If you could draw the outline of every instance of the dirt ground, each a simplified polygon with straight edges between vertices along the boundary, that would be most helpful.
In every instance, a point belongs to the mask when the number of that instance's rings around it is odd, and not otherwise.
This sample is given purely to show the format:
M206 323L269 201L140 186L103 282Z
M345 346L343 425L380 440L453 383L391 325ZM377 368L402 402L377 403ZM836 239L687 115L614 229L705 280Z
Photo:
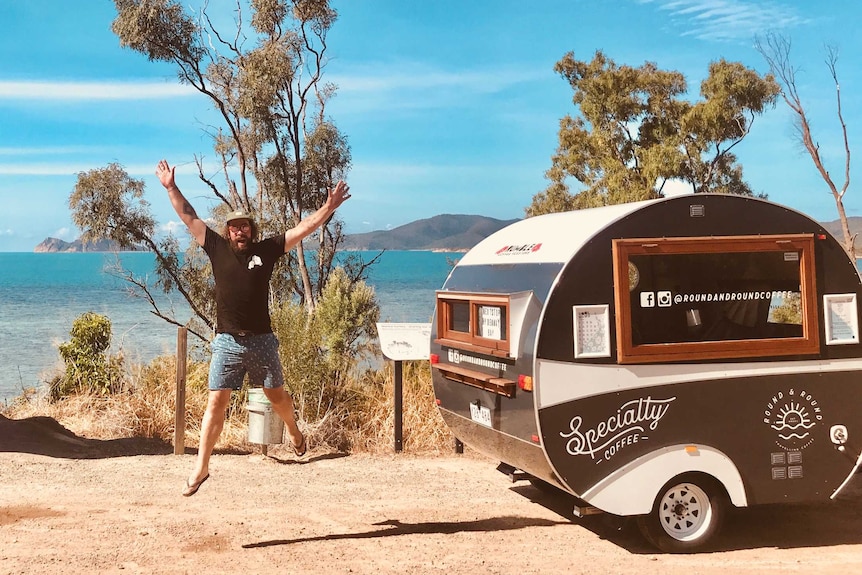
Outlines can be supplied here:
M382 456L348 455L313 450L298 460L286 447L271 446L268 453L217 453L211 463L211 477L193 498L179 495L194 454L173 455L171 445L139 440L94 441L76 437L51 419L12 421L0 417L0 573L125 574L275 573L510 574L762 574L791 573L844 574L862 571L862 476L839 501L826 504L764 507L733 511L713 552L690 555L661 555L644 543L633 523L602 515L573 520L568 498L544 494L526 482L513 483L495 469L496 463L474 454L425 457L397 454Z

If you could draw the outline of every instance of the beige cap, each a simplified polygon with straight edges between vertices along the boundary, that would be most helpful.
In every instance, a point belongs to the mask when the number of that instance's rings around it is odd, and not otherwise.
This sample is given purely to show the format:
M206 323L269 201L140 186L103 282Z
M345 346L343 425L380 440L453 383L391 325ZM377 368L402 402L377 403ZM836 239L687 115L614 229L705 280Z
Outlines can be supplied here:
M224 221L226 225L233 221L242 219L246 219L253 223L253 217L249 213L242 209L238 209L231 212L226 215Z

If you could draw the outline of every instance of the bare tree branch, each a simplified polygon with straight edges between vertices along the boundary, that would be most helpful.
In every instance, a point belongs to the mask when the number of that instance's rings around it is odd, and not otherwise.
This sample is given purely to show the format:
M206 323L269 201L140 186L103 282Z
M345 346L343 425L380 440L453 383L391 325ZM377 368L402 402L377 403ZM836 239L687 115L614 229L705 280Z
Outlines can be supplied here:
M850 257L855 258L855 234L851 233L843 202L844 196L850 186L850 164L851 156L847 128L843 117L840 87L837 76L837 51L833 48L827 48L827 58L826 63L835 86L837 109L837 116L841 126L845 154L844 163L844 182L840 192L826 167L820 152L820 146L813 138L810 121L801 100L796 79L796 70L791 64L790 54L791 44L790 40L780 35L769 33L766 37L766 45L757 38L755 46L770 67L771 72L777 77L782 87L782 97L795 115L795 123L800 140L811 158L818 172L832 194L837 209L842 230L844 248Z
M180 327L185 327L194 335L204 342L208 342L210 338L190 327L188 322L184 323L178 321L173 308L168 312L164 312L160 307L149 287L146 278L140 278L136 276L131 272L123 268L119 261L114 265L110 266L106 269L107 273L116 277L134 286L127 289L127 293L133 297L143 299L148 302L151 308L148 312L170 324Z
M235 204L231 202L220 192L215 184L203 173L202 158L196 155L195 156L195 163L198 169L198 173L199 179L209 187L213 194L217 197L226 205L232 208Z

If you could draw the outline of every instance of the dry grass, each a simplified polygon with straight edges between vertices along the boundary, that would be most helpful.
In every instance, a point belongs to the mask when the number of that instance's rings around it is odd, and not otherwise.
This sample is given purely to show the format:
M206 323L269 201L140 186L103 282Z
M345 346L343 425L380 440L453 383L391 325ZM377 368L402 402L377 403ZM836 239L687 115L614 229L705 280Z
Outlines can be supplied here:
M127 391L107 396L80 393L52 403L44 394L26 392L0 412L10 418L19 419L35 416L49 416L80 436L97 439L132 437L158 438L168 442L173 440L175 423L176 361L174 356L161 356L146 365L133 367L129 370ZM332 394L334 399L316 420L300 420L300 425L312 446L329 448L341 451L378 453L391 452L394 444L394 387L393 364L388 362L381 368L358 375ZM443 421L435 404L429 365L424 361L403 363L403 451L417 453L439 453L451 451L454 439ZM186 446L197 447L200 434L200 422L206 405L208 363L190 361L187 366L186 389ZM250 450L252 446L247 442L247 413L245 409L247 391L233 394L224 429L216 449ZM295 397L299 413L310 413L303 404L319 400L297 393Z
M429 453L434 452L451 451L454 439L441 417L437 408L431 382L430 369L427 360L403 363L402 384L402 438L404 451ZM353 432L350 437L352 444L359 450L371 452L391 451L394 444L395 415L394 410L394 384L393 363L387 362L382 370L367 373L359 387L375 391L362 396L364 401L360 406L361 420L354 422Z

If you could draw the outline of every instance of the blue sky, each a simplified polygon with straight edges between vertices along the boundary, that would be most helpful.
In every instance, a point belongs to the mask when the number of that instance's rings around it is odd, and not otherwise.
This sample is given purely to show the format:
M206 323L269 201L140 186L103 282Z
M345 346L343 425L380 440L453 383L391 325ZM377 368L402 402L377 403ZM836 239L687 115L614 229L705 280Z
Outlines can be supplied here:
M533 195L547 186L544 175L556 146L559 119L574 112L569 86L552 68L569 51L588 61L599 48L619 64L640 65L647 61L684 74L695 97L711 61L723 58L766 72L768 67L753 47L753 37L772 31L791 37L800 90L829 170L843 183L843 146L835 113L835 94L825 63L825 44L839 49L838 70L851 149L858 154L862 147L862 80L858 74L862 45L856 26L862 9L854 0L813 2L725 0L620 0L616 2L565 0L333 0L340 16L329 36L330 58L326 77L340 88L327 110L349 140L354 164L348 178L353 196L339 211L349 233L386 229L440 213L481 214L501 219L520 218ZM178 184L201 213L208 207L205 188L197 181L192 162L195 154L214 157L203 129L211 114L208 101L178 84L173 68L122 48L110 29L115 13L111 0L60 3L55 0L0 1L0 251L30 251L47 236L71 240L80 234L71 224L67 200L79 173L118 161L132 177L144 179L154 216L164 229L175 229L178 221L153 173L160 157L178 165ZM752 189L821 221L837 219L835 203L795 136L790 111L783 102L756 119L752 133L736 150ZM862 215L862 194L852 185L844 201L849 215ZM230 22L233 1L213 0L209 11Z

